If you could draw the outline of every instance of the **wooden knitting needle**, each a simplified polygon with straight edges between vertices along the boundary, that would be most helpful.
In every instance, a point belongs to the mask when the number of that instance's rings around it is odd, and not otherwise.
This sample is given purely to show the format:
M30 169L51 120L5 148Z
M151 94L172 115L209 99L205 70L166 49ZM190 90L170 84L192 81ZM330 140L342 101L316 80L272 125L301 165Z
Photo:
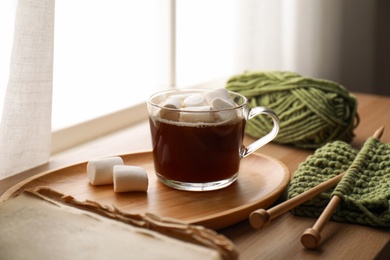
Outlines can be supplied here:
M279 204L272 208L268 210L263 209L259 209L252 212L249 219L250 223L253 228L259 229L266 226L266 225L270 224L271 220L281 215L299 205L315 197L319 194L337 185L337 183L343 178L344 172L310 189L284 202Z
M334 195L327 206L318 219L312 228L307 228L301 237L301 242L305 248L312 249L317 248L321 240L321 232L323 228L334 212L338 206L341 200L339 196ZM382 135L384 130L384 125L374 133L373 137L379 139L380 139Z

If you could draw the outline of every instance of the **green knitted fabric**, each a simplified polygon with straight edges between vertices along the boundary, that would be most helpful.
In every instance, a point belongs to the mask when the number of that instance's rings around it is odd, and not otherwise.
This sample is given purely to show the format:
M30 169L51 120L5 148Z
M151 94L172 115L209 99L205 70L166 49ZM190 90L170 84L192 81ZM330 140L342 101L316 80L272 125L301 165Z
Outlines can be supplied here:
M337 221L348 222L373 226L390 227L390 144L384 144L377 139L373 138L369 138L364 145L360 152L352 148L349 144L339 141L332 142L316 150L314 154L308 157L306 161L301 164L295 174L287 190L287 197L291 198L343 172L346 172L343 178L336 187L325 192L293 209L293 213L300 216L319 217L329 202L333 195L338 195L342 200L338 208L331 218Z
M359 121L357 110L357 99L352 95L342 86L334 82L325 80L305 77L293 72L277 71L263 72L265 71L247 71L243 73L232 77L227 82L225 87L229 90L240 93L248 98L250 107L263 106L273 109L280 119L280 130L274 142L293 145L304 148L318 148L330 141L339 140L350 142L354 136L353 130L358 125ZM246 133L251 136L257 138L262 137L272 129L272 120L265 116L259 116L247 121Z

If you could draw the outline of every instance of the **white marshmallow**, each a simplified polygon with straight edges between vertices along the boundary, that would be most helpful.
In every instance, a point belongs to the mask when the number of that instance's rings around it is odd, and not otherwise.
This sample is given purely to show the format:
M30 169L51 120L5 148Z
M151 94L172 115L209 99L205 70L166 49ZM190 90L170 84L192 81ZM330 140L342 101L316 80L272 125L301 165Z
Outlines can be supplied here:
M148 185L148 176L146 172L142 167L136 166L120 165L116 165L113 169L114 191L117 192L143 191L147 191Z
M162 106L166 108L178 109L182 107L182 101L179 96L175 95L174 96L170 96L164 101Z
M202 94L196 93L197 94L193 94L184 99L183 103L184 107L191 107L204 106L208 105L208 104L205 98Z
M230 109L235 107L231 102L227 101L224 99L218 98L214 98L211 103L211 108L214 110L219 110Z
M220 122L226 122L234 120L237 118L237 114L235 110L227 110L223 111L217 111L213 113L215 121Z
M202 106L188 107L181 109L181 111L195 111L193 112L202 111L210 111L211 109L211 107L207 105L206 106Z
M169 109L180 109L182 106L182 100L180 96L178 95L172 95L174 96L169 96L162 104L161 106L165 108L170 108L168 109L161 109L159 112L159 116L164 119L177 121L179 119L179 115L178 111L172 110Z
M183 107L183 100L189 95L174 95L167 97L166 101L165 99L160 106L161 106L165 108L170 108L168 109L163 109L159 110L159 117L165 119L174 121L178 121L179 119L179 112L174 110L175 109L179 109Z
M162 109L159 112L159 117L163 119L175 121L178 121L180 116L180 115L179 111L174 110Z
M112 184L113 182L113 167L116 165L123 165L124 163L122 158L120 157L105 157L107 158L102 158L91 160L87 163L86 172L87 170L87 175L92 185L101 185Z
M206 100L210 105L215 98L219 98L224 100L230 103L235 106L236 105L226 88L222 88L207 92L205 95Z
M222 121L226 121L232 119L234 119L236 116L236 111L234 110L228 110L234 108L235 106L229 102L223 99L220 98L216 98L212 100L211 104L212 110L223 110L214 112L214 116L216 120L222 122Z
M199 106L195 107L188 107L184 109L185 111L181 111L180 114L180 122L193 122L191 123L200 122L212 122L214 119L212 115L210 106ZM195 112L184 112L186 111L193 111ZM206 112L201 112L205 110ZM211 111L210 112L208 112L207 111Z

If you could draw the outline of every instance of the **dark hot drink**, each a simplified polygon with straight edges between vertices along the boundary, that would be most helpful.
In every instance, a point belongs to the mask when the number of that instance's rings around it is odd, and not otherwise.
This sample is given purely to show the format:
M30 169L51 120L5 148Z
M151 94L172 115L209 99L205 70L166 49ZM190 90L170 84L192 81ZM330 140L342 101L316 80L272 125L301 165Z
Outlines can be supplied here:
M152 136L153 152L155 170L160 176L174 181L194 183L204 183L225 180L233 177L238 173L245 123L245 119L237 119L223 123L184 123L166 120L158 118L150 118L150 124Z
M228 91L224 88L214 90L198 89L182 89L163 91L152 95L147 102L153 149L153 157L156 175L163 184L176 189L192 191L204 191L224 188L234 182L238 176L240 160L272 140L279 130L278 119L272 110L262 107L248 108L248 99L237 93ZM274 126L271 132L246 147L243 144L244 131L247 120L259 114L267 114L273 119Z

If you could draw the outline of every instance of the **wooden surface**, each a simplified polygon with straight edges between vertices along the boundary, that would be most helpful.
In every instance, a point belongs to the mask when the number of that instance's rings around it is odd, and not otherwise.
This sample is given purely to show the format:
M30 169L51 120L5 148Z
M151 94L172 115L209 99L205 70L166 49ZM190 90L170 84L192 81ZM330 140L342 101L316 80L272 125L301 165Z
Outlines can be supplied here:
M1 196L0 201L4 201L28 188L35 188L41 186L49 187L63 194L70 195L78 200L92 200L98 202L102 205L113 205L117 208L127 213L136 214L152 213L164 217L176 218L192 224L198 224L214 229L218 229L226 227L246 219L252 211L260 207L269 207L280 197L290 180L290 174L286 166L279 161L267 156L256 154L250 155L242 160L237 180L229 187L215 191L197 192L179 191L165 186L158 181L154 171L152 152L148 151L124 155L120 155L126 165L141 166L148 174L149 184L147 192L137 192L115 193L112 185L103 185L95 186L90 184L86 172L87 161L54 171L44 172L21 182L12 187Z
M320 248L316 250L308 250L301 245L300 238L303 232L315 223L317 219L294 216L290 213L286 213L273 220L270 226L260 230L253 229L247 220L243 221L218 231L224 234L236 244L242 259L360 259L389 259L390 253L390 231L388 230L352 224L340 223L332 221L328 223L322 232L322 242ZM54 156L50 162L41 166L0 181L0 194L2 194L12 186L29 177L44 171L48 171L87 160L94 157L128 153L142 151L151 149L148 121L145 121L133 127L95 140ZM358 110L360 117L360 123L355 131L356 135L352 144L357 148L361 147L366 139L381 125L385 125L385 131L381 139L385 143L390 143L390 97L384 97L372 95L357 94L359 105ZM269 144L257 151L257 153L268 155L279 160L287 166L291 173L295 172L299 164L305 160L313 151L275 144ZM245 142L249 143L253 139L246 137Z

